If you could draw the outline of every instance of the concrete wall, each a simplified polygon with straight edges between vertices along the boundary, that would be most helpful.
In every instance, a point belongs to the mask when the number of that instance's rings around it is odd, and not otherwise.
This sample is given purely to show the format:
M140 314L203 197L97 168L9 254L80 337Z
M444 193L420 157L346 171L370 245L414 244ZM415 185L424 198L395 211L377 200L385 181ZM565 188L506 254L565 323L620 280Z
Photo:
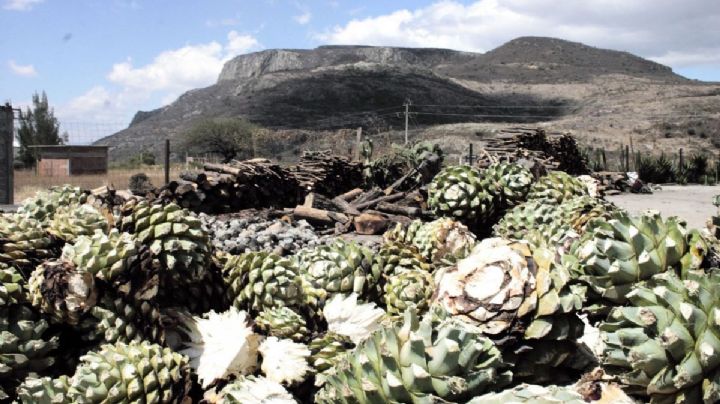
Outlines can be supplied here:
M0 105L0 204L12 204L14 199L13 192L13 111L11 106L7 105L4 106Z

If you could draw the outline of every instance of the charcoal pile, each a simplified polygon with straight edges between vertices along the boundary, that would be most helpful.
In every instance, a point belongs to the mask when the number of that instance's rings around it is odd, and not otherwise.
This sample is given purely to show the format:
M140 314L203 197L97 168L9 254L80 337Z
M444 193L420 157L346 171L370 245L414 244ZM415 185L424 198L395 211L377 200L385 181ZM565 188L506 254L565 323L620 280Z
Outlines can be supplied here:
M295 178L305 192L316 192L325 195L336 195L347 191L362 185L362 164L358 162L351 162L348 158L334 155L328 150L324 151L304 151L298 164L290 168L290 172Z
M303 248L316 246L322 244L322 239L308 222L302 220L293 222L264 218L258 215L239 217L231 215L214 216L200 213L199 217L203 224L203 228L210 236L210 241L215 249L232 254L240 254L255 251L273 252L283 256L293 254Z
M581 152L575 139L570 134L548 133L542 129L514 128L505 130L492 139L488 141L484 149L484 153L480 154L478 164L482 167L486 167L495 162L515 162L519 160L527 160L541 164L548 171L564 171L573 175L589 174L591 171L585 158Z

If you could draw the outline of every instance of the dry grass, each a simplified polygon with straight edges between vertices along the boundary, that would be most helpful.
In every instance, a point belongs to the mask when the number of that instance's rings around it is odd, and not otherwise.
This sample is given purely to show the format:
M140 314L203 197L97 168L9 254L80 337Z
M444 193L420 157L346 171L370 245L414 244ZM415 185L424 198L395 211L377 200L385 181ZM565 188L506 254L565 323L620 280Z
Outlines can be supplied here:
M110 169L107 174L101 175L90 175L55 177L37 176L33 170L16 170L14 181L14 197L15 203L19 203L25 199L34 195L37 191L58 185L69 184L86 189L91 189L106 185L111 185L118 189L124 189L128 187L129 178L136 173L145 172L155 186L162 185L164 181L164 172L162 166L150 166L146 167L130 169L125 168L121 169ZM178 177L179 173L186 168L181 165L171 167L170 178L173 179Z

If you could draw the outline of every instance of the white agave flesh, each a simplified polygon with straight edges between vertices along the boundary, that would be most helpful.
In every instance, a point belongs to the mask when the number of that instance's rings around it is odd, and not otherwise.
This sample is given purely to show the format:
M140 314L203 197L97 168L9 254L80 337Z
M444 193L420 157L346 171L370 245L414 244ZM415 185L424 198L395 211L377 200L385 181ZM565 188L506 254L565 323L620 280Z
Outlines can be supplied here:
M589 196L596 198L599 197L599 181L591 176L589 175L581 175L576 178L583 182L588 192Z
M353 343L357 344L369 337L372 333L380 328L382 319L385 314L384 310L380 309L373 303L358 304L358 295L353 293L347 296L340 295L336 295L326 303L323 312L325 318L328 324L328 330L337 334L345 336L351 339Z
M259 351L263 358L261 369L263 373L269 380L280 383L292 384L298 382L302 382L311 371L308 361L311 352L304 344L298 343L288 339L279 339L276 337L269 337L259 346Z
M190 358L190 365L197 374L202 386L206 387L217 379L224 379L231 375L244 375L250 373L257 367L259 336L253 333L252 329L248 324L248 314L231 307L228 311L222 313L208 312L204 317L188 316L184 319L183 326L184 330L187 334L187 340L183 342L180 352Z
M502 312L511 312L519 310L525 304L531 310L535 305L534 297L528 295L528 291L534 291L536 281L529 268L525 257L511 246L509 241L499 238L489 238L480 242L468 257L459 261L455 267L444 270L436 279L437 290L435 299L450 313L467 317L475 323L480 323L485 332L496 334L507 328L511 323L502 317Z
M238 381L224 388L221 394L222 396L220 403L223 404L229 402L247 404L297 404L297 401L293 399L292 395L280 384L263 377L255 377L255 378Z

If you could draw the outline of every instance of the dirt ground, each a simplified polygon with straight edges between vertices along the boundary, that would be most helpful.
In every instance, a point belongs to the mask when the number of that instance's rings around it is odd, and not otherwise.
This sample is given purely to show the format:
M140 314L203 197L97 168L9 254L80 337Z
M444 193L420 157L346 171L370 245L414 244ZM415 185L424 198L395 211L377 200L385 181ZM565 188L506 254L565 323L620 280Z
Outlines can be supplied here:
M707 220L718 210L712 203L713 196L720 194L720 186L710 186L690 185L686 186L668 185L650 195L638 194L625 194L614 196L610 196L606 198L620 207L624 208L633 213L638 213L650 209L660 211L663 216L678 216L687 221L689 228L704 228Z

